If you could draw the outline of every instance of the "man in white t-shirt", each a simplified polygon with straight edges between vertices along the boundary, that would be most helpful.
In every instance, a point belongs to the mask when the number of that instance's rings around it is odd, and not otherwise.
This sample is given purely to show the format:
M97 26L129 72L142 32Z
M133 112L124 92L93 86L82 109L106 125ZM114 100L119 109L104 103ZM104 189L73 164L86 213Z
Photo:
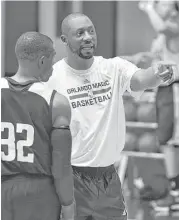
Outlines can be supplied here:
M126 220L127 216L120 181L113 164L118 160L125 143L125 117L122 96L126 90L134 96L138 96L144 90L148 88L156 87L164 81L172 82L174 75L170 64L161 64L146 70L141 70L131 63L118 57L110 59L106 59L100 56L93 56L97 43L97 38L94 26L91 20L83 14L75 13L67 16L62 23L62 33L61 38L66 47L67 53L67 57L61 60L54 65L54 70L52 76L48 82L49 86L66 96L69 100L72 111L71 128L73 144L72 149L72 161L74 176L75 197L76 201L77 214L76 219L80 220L83 219L111 219Z

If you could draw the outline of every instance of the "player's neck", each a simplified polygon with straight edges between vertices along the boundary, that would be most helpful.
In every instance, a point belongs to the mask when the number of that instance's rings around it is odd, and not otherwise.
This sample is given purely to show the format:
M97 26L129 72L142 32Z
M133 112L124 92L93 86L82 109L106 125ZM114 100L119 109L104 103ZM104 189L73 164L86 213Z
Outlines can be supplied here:
M37 81L36 77L32 75L32 72L34 71L30 71L24 68L19 68L16 74L12 77L11 78L16 81L19 82L21 82L34 81L32 80Z
M90 58L91 59L86 59L86 60L79 57L72 56L68 56L65 60L68 65L74 69L79 70L85 70L89 69L92 65L94 61L94 57Z

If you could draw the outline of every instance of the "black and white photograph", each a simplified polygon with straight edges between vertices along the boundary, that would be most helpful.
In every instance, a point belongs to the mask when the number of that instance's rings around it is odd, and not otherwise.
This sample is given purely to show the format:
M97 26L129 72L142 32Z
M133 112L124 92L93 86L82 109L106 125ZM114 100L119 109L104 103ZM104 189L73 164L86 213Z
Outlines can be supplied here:
M129 0L111 0L106 1L80 0L64 1L60 0L18 1L1 0L1 184L1 220L179 220L179 214L179 0Z

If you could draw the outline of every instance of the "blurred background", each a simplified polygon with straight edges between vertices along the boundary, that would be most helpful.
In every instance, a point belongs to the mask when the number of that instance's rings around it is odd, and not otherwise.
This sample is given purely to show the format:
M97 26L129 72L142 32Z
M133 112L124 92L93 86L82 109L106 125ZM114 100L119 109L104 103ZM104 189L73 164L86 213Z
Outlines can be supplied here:
M148 17L145 12L139 9L139 1L1 1L1 62L1 75L10 76L17 72L18 64L15 55L15 43L21 34L28 31L38 31L49 36L54 42L55 48L57 53L56 62L66 56L65 49L60 39L60 28L62 20L69 14L73 12L81 12L90 17L96 28L98 43L96 54L108 58L119 56L128 56L143 52L150 51L152 42L158 35L152 26ZM173 123L173 118L167 118L162 112L163 106L168 108L169 115L173 111L172 92L172 86L168 86L160 89L160 97L156 98L157 90L147 91L143 94L140 100L135 100L127 94L124 95L124 104L127 124L126 125L127 131L125 149L128 153L132 152L132 156L125 156L126 152L123 152L122 158L116 166L119 172L122 182L127 205L129 220L170 220L179 219L179 212L176 218L167 213L161 214L153 214L154 208L151 208L150 201L158 200L167 196L169 191L169 182L167 178L164 161L165 159L156 135L156 130L158 127L158 119L157 110L162 115L161 120L162 124L161 129L171 123L177 124L179 130L179 119ZM179 54L174 56L178 60ZM147 63L143 68L149 67ZM156 106L160 102L160 108ZM179 84L177 84L178 90L179 92ZM163 105L161 105L161 100L163 100ZM179 11L179 5L176 10ZM165 120L165 126L162 125ZM165 207L169 207L168 203Z
M155 33L146 15L138 7L138 1L3 1L2 6L2 75L6 74L10 75L16 72L17 68L17 63L14 50L16 40L23 32L30 31L38 31L51 37L54 41L57 52L56 60L58 60L65 56L64 49L60 39L60 26L62 21L65 16L72 12L82 12L90 17L95 25L99 39L96 54L107 58L119 55L130 55L135 53L149 50L152 40L155 36Z

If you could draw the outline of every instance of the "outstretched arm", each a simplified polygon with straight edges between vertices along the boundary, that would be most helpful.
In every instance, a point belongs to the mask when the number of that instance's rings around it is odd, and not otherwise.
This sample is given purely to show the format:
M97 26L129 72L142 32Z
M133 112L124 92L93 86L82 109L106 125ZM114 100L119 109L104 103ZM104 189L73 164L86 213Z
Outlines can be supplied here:
M152 52L148 52L149 51L145 52L140 52L136 54L128 56L122 56L120 57L138 66L139 65L141 64L139 63L151 63L152 59L153 60L155 56Z
M62 95L56 93L54 97L52 109L52 113L53 129L51 135L51 141L53 149L52 158L52 173L54 177L54 181L57 193L60 201L62 205L62 212L64 216L64 220L73 220L74 216L74 193L73 189L74 187L73 183L73 179L71 163L71 157L72 139L70 129L69 127L71 119L71 111L68 100Z
M136 72L132 77L131 82L131 89L134 91L139 91L157 87L158 86L163 83L164 83L167 85L168 85L174 81L177 76L178 72L176 65L169 63L163 62L159 62L154 65L154 66L147 69L141 69ZM175 67L175 72L174 70Z

